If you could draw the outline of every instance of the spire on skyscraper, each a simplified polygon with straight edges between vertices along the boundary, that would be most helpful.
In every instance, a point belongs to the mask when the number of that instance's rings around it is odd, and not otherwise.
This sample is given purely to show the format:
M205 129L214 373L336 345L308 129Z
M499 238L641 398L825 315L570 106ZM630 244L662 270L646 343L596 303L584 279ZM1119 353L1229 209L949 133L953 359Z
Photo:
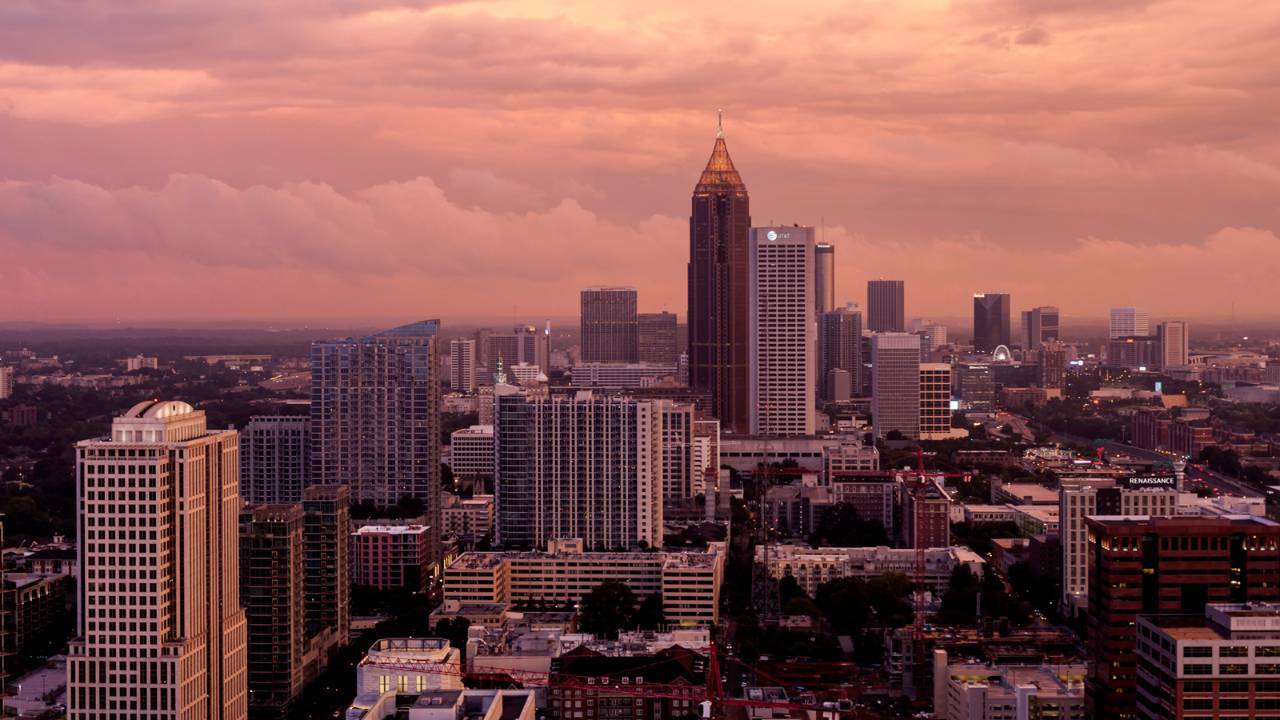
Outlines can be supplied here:
M724 138L721 111L718 117L718 129L712 153L696 187L695 192L703 192L715 189L740 189L745 190L745 186L730 157Z

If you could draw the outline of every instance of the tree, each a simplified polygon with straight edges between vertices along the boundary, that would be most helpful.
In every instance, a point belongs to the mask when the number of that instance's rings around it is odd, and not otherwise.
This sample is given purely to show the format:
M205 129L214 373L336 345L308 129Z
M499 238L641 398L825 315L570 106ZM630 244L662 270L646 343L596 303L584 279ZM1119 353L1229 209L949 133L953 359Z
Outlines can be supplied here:
M585 632L597 634L611 639L617 637L619 629L629 626L636 609L636 596L629 586L621 582L610 580L598 585L581 600L579 611L579 626Z
M665 620L662 598L659 593L653 593L646 596L634 613L630 623L643 630L657 630L664 624Z
M976 621L977 613L978 580L967 564L960 564L954 568L949 579L947 590L943 594L940 609L936 616L937 623L953 625L971 625Z
M872 547L890 544L887 533L882 523L876 520L865 520L861 518L854 505L847 503L836 503L822 509L813 532L808 540L813 547L823 546L836 547Z
M808 599L808 595L799 585L798 581L792 575L788 574L782 577L778 582L779 602L780 606L786 606L792 599L803 598Z
M471 622L467 618L459 617L457 618L440 620L437 624L435 630L437 636L449 640L451 646L458 649L465 659L465 655L469 629Z

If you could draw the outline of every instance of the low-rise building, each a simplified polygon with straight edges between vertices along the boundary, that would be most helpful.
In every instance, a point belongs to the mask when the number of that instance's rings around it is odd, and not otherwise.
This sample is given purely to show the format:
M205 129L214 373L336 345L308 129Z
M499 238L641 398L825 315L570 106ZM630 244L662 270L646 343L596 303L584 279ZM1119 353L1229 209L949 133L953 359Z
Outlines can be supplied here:
M934 689L934 717L940 720L1031 720L1039 718L1053 718L1057 720L1084 720L1084 679L1087 669L1082 665L1052 666L1000 666L968 663L947 665L947 652L939 649L935 652Z
M444 535L474 541L492 534L494 519L494 495L476 495L471 498L462 498L446 493L441 512Z
M548 717L552 720L569 720L579 718L609 718L613 720L648 720L654 718L680 718L698 715L705 693L707 667L706 656L679 646L675 646L647 655L609 656L582 646L554 659L547 694Z
M1280 718L1280 603L1252 603L1248 604L1209 604L1202 615L1140 615L1137 620L1137 717L1141 720L1178 720L1194 718Z
M626 583L639 598L658 593L662 598L667 622L692 625L712 623L718 620L720 588L724 564L723 544L712 543L706 552L687 551L675 552L585 552L581 541L558 541L550 544L548 551L467 552L449 565L444 574L444 598L469 603L505 603L517 606L536 604L557 605L576 603L603 581L612 580Z
M813 596L821 585L832 580L844 578L870 579L885 574L895 573L912 576L916 568L916 550L911 548L866 547L862 548L809 547L785 544L770 544L756 546L755 562L766 567L770 576L778 580L788 575L792 576L806 593ZM930 547L924 550L926 588L937 597L944 593L954 567L965 563L978 577L982 575L985 562L979 555L966 547Z

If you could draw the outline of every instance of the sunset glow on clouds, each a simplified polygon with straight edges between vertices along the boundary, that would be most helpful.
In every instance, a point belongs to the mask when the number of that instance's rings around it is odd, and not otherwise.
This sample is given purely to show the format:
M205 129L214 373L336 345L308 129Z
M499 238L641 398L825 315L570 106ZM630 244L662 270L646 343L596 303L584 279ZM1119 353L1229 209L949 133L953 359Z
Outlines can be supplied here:
M0 308L0 320L136 321L573 314L580 285L623 282L640 288L642 309L684 310L688 196L712 144L716 108L724 107L729 148L751 192L754 222L823 224L838 253L837 300L863 302L867 277L905 277L910 315L963 315L973 290L1009 290L1016 308L1057 303L1067 316L1101 315L1110 305L1143 304L1158 314L1226 314L1234 301L1266 312L1280 303L1280 61L1280 4L1242 2L1008 0L798 3L425 3L385 0L74 2L11 0L0 4ZM191 302L158 301L155 292L179 294Z

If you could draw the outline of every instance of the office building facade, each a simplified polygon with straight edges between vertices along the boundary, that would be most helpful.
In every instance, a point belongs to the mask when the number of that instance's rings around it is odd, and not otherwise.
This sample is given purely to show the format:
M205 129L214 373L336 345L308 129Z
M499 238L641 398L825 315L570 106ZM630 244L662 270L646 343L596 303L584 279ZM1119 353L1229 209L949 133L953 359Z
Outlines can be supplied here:
M974 330L973 343L975 351L981 353L993 353L998 346L1011 346L1010 303L1010 295L1003 293L976 293L973 298L974 322Z
M1190 364L1189 347L1189 337L1188 324L1184 321L1164 321L1157 326L1157 335L1160 351L1159 366L1162 370L1166 369L1184 367Z
M656 313L641 313L637 315L638 348L637 361L641 363L672 365L677 364L680 353L677 344L678 327L676 314L668 312L658 312Z
M476 369L476 352L475 341L470 339L455 339L450 342L450 389L457 393L474 393L477 384Z
M247 717L246 623L239 596L238 514L240 509L238 435L234 430L208 430L204 413L183 402L146 400L113 421L110 438L82 441L76 445L80 582L77 589L77 636L70 644L67 661L68 717L74 720L193 719L243 720Z
M635 363L638 359L637 294L635 288L613 287L595 287L582 290L580 294L581 362L624 363Z
M1060 314L1057 307L1049 306L1043 306L1023 311L1022 316L1023 335L1022 344L1024 350L1034 350L1038 349L1047 342L1060 340Z
M439 561L441 459L440 454L440 371L437 344L439 321L429 320L384 331L364 338L314 343L312 347L311 458L313 483L327 485L348 484L353 502L367 501L381 507L390 507L406 496L422 501L426 523L432 527L431 556L434 563Z
M815 429L815 394L814 251L814 233L811 227L786 227L752 228L750 235L749 261L750 395L750 432L754 435L810 435Z
M834 246L824 242L818 242L815 246L815 259L814 282L815 297L814 310L815 316L831 311L836 308L835 292L835 261Z
M1135 336L1146 336L1150 334L1150 325L1149 314L1144 310L1133 307L1124 307L1110 309L1109 338L1114 339Z
M690 256L688 268L689 383L693 387L711 392L711 412L727 432L747 433L751 411L748 401L749 341L748 306L749 285L748 264L748 235L751 224L747 189L730 157L722 133L718 133L711 156L693 192L690 222Z
M1138 616L1170 613L1203 614L1208 604L1280 601L1280 523L1252 516L1153 518L1146 516L1095 516L1087 518L1089 566L1089 604L1086 642L1090 652L1085 701L1091 718L1136 718L1135 698L1138 690L1136 624Z
M905 332L905 282L901 280L870 280L868 284L867 299L867 327L872 332Z
M818 316L817 380L821 399L828 402L848 400L853 393L859 392L863 384L862 331L862 312L853 304ZM847 374L847 385L839 381L842 376L832 374L841 371Z
M884 438L895 431L906 439L918 439L920 429L920 339L918 335L886 332L873 334L872 339L872 410L874 431L877 438Z
M951 407L952 389L952 367L946 363L920 363L919 368L920 381L919 440L943 440L952 436L952 411Z

